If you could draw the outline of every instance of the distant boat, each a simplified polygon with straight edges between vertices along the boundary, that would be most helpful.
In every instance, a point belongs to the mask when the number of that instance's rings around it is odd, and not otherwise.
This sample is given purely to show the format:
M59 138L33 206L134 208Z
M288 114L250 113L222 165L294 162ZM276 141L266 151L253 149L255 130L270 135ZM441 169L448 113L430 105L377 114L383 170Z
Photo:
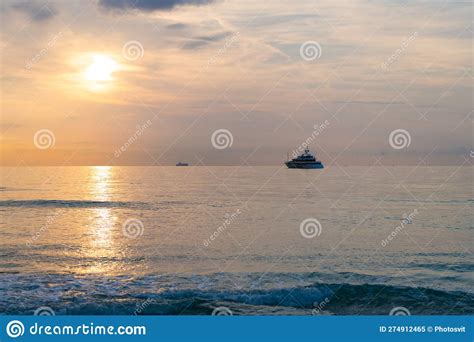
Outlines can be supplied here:
M317 160L315 156L314 156L310 153L309 149L305 149L303 154L302 154L291 160L286 160L285 164L288 168L307 169L320 169L324 168L324 166L321 161Z
M189 166L189 164L187 163L179 162L175 165L178 166Z

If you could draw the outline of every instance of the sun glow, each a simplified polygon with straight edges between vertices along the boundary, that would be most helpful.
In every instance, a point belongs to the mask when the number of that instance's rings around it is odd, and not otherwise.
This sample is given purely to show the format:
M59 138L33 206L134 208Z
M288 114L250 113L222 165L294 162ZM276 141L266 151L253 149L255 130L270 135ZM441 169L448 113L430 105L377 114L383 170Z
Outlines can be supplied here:
M90 60L84 70L84 77L87 82L87 87L93 90L102 90L108 87L114 80L113 73L119 69L119 65L112 57L105 55L96 54L91 56Z

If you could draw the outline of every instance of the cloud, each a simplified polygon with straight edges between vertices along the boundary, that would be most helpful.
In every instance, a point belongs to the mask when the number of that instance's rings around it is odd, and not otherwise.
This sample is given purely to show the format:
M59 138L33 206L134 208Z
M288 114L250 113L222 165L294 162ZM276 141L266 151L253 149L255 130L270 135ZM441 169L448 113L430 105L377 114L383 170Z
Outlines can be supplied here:
M219 33L207 36L199 36L191 38L191 40L185 43L183 46L184 49L195 49L200 48L209 44L215 42L222 40L231 35L231 32L223 32Z
M100 5L109 9L122 10L127 10L134 9L149 12L157 10L170 10L177 6L192 5L205 5L213 2L215 0L100 0Z
M21 3L16 3L11 7L15 10L26 14L33 20L38 22L47 20L55 16L56 12L50 5L43 5L33 2L19 2Z
M320 16L315 14L299 13L294 13L292 14L288 14L266 15L260 15L257 20L253 20L247 25L254 27L266 26L279 25L287 24L293 22L302 22L305 20L315 20L320 18Z
M180 30L184 29L188 27L188 25L183 23L175 23L173 24L167 25L166 27L173 30Z
M27 122L26 126L8 130L0 124L1 139L13 139L8 154L3 160L14 165L25 157L12 148L20 139L31 146L31 126L60 124L67 148L90 137L98 143L95 152L110 148L112 152L129 137L136 124L146 121L144 116L172 102L160 115L161 124L149 131L139 145L155 153L182 136L179 146L165 154L163 162L173 162L172 156L182 152L185 158L193 159L194 154L209 156L209 163L240 163L239 155L225 160L213 154L209 139L213 130L224 127L232 132L239 152L249 154L258 146L263 145L254 155L258 162L280 163L284 153L298 146L312 131L312 127L329 119L331 129L319 136L318 145L334 157L347 148L340 161L374 163L370 156L381 151L393 152L388 143L388 133L397 128L407 129L412 136L412 146L422 157L442 141L444 147L472 146L472 131L468 125L472 96L469 79L472 61L469 36L472 26L467 5L450 4L421 4L363 0L352 3L341 0L314 0L301 0L296 7L287 1L264 2L226 1L224 7L219 0L92 0L93 6L83 6L81 1L0 0L0 9L5 10L2 38L2 72L0 80L4 85L4 123ZM97 50L118 58L124 68L115 74L109 91L93 93L83 88L83 65L75 62L77 56ZM24 65L47 45L52 36L64 30L64 22L70 26L75 38L65 40L32 68L27 70ZM146 58L130 63L120 58L121 47L129 40L137 40L144 46ZM301 59L300 48L305 41L317 41L322 47L322 58L312 61ZM414 31L420 34L386 71L380 65L399 49ZM99 117L113 121L121 113L130 114L111 127L91 129ZM107 163L109 159L99 160L88 151L78 153L79 159L89 163ZM147 163L147 155L136 154L128 160L122 157L120 163ZM47 12L32 20L45 3L57 15L50 19ZM33 112L25 99L33 97L40 99ZM133 13L114 25L118 18L111 13ZM77 103L79 111L68 116L72 102ZM17 34L24 27L32 32L35 40L26 34ZM196 123L192 130L185 130L195 119ZM58 155L55 159L59 165L62 157ZM358 134L370 123L364 134ZM202 71L201 78L193 78Z

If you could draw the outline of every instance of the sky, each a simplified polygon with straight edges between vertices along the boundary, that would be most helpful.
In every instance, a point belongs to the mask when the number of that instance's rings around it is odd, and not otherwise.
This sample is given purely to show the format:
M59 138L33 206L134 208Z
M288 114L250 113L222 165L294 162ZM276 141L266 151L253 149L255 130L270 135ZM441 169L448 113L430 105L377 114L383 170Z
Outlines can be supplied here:
M1 165L14 166L58 165L173 165L179 161L200 165L281 165L288 155L300 152L307 144L326 165L462 165L473 158L472 88L472 4L468 1L418 1L328 0L306 1L160 0L1 1L1 123Z

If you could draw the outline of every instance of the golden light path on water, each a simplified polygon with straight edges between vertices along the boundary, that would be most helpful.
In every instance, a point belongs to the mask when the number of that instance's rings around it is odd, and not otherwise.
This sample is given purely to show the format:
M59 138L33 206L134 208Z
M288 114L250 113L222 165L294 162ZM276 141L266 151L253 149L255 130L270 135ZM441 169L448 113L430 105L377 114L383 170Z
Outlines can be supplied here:
M85 271L88 273L114 273L114 263L106 261L117 256L117 242L114 236L117 218L113 213L111 208L105 207L91 209L91 224L88 228L91 239L87 253L89 257L93 257L97 261ZM90 198L95 201L105 202L111 200L111 179L113 175L113 168L109 166L95 166L90 168L89 175L91 181L89 185Z

